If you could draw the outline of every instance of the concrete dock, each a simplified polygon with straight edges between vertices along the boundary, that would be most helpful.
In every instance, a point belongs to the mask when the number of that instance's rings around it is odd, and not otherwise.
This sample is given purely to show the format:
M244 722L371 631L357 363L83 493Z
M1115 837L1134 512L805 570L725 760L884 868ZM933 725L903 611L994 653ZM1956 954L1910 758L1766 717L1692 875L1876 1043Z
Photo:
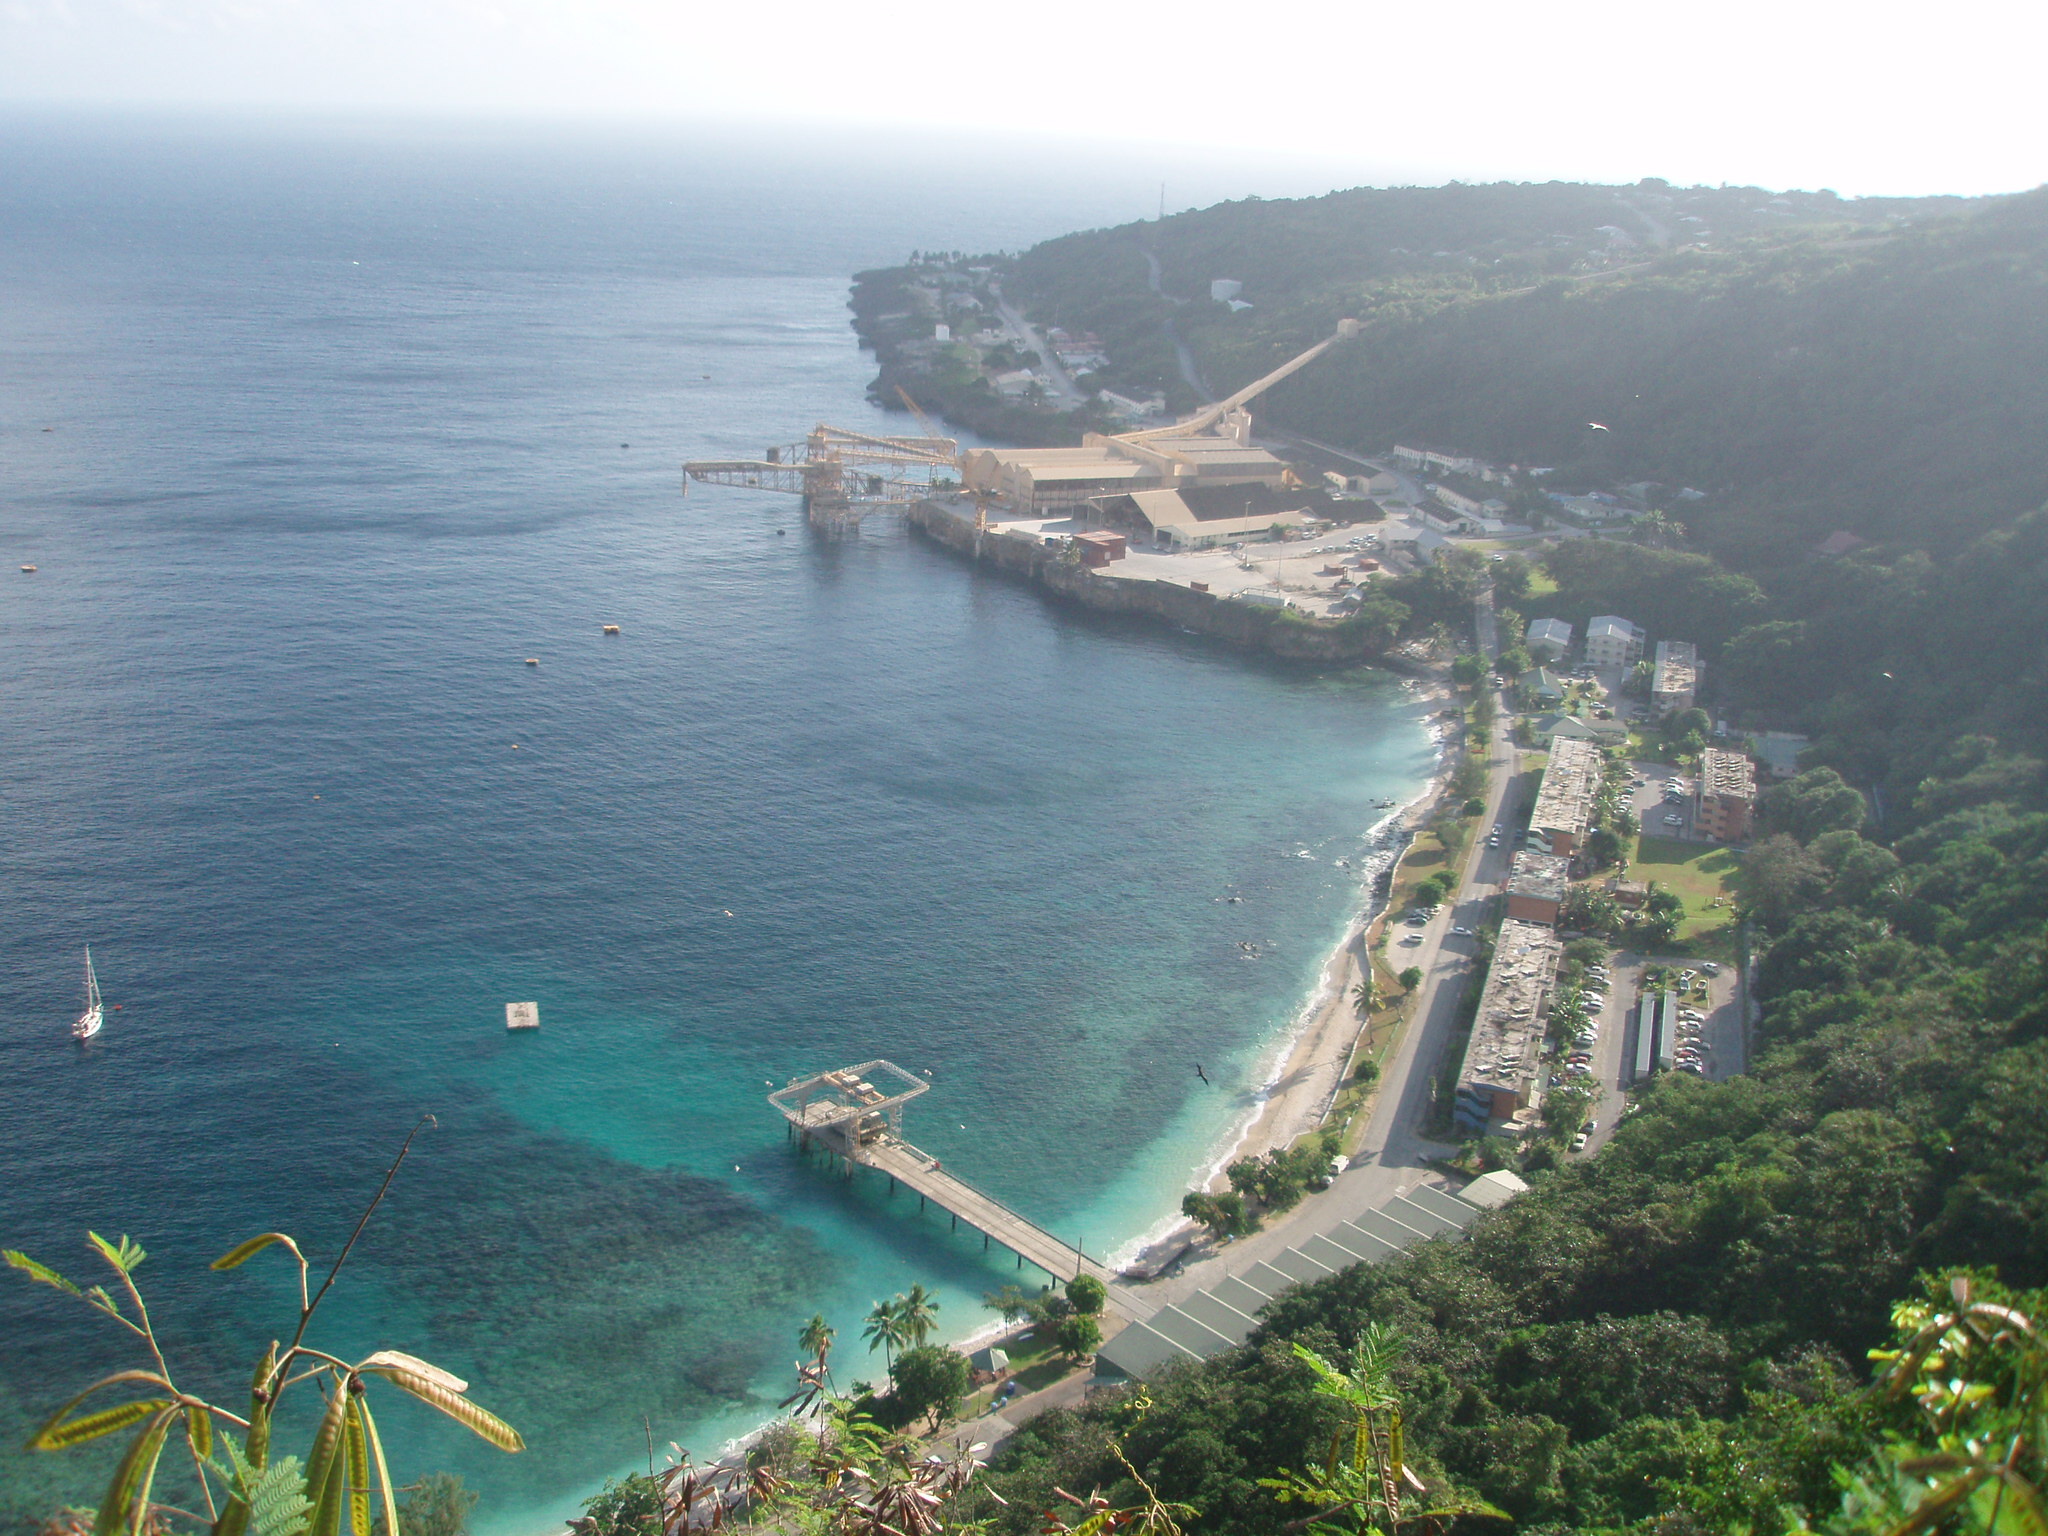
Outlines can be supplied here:
M861 1167L871 1168L919 1195L922 1204L936 1205L958 1224L963 1222L1016 1256L1019 1268L1029 1264L1059 1284L1086 1273L1109 1287L1108 1310L1124 1321L1140 1319L1157 1310L1115 1283L1116 1273L1069 1242L1050 1233L942 1167L938 1159L909 1143L902 1134L902 1110L907 1101L925 1092L929 1084L894 1064L879 1059L797 1080L768 1097L807 1149L815 1144L839 1159L849 1178Z

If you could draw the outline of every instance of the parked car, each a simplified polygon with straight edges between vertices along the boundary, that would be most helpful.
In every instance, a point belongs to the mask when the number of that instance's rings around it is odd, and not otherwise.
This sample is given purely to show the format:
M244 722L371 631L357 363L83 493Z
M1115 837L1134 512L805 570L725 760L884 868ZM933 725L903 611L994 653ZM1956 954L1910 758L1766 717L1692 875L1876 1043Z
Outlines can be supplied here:
M1451 930L1452 935L1467 937L1473 936L1473 930L1468 927L1460 925L1454 925Z
M1574 1137L1571 1143L1571 1151L1580 1152L1584 1150L1589 1140L1588 1133L1580 1130Z
M1684 825L1682 816L1672 815L1668 815L1663 818L1663 824L1669 827L1680 827Z

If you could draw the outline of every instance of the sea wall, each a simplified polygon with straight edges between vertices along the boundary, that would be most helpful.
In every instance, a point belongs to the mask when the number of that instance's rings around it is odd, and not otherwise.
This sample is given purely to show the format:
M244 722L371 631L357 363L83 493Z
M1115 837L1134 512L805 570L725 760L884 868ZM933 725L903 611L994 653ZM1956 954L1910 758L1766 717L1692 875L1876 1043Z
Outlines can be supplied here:
M1034 584L1063 600L1100 612L1148 618L1288 660L1318 663L1348 663L1369 661L1404 671L1363 626L1229 600L1168 581L1128 579L1106 575L1064 558L1060 550L1028 535L987 530L977 534L972 519L934 500L913 504L907 517L913 530L963 557Z

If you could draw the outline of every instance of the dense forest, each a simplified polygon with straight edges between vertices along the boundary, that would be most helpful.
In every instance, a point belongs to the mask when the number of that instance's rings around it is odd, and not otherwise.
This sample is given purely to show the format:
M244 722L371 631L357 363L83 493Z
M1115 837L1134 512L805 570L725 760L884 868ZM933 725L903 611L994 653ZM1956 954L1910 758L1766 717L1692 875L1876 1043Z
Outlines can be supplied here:
M1699 542L1744 566L1786 560L1837 528L1886 543L1923 541L1930 520L1950 539L1980 534L2048 499L2048 463L2039 455L2048 409L2048 191L1997 199L1841 200L1828 193L1775 196L1755 188L1681 189L1654 182L1625 188L1565 184L1357 190L1302 201L1238 203L1048 242L1017 257L1011 287L1046 322L1100 332L1116 361L1115 388L1165 387L1178 405L1195 399L1177 367L1173 339L1185 342L1214 392L1238 387L1353 316L1368 322L1364 337L1273 392L1268 422L1355 450L1382 451L1395 440L1558 469L1561 483L1665 482L1711 492L1686 518ZM1209 301L1209 282L1223 277L1243 283L1243 311Z
M1189 1531L1282 1532L1298 1517L1263 1480L1315 1458L1342 1414L1294 1346L1341 1359L1374 1324L1394 1330L1402 1350L1391 1375L1405 1414L1407 1454L1432 1488L1491 1503L1526 1531L1854 1528L1835 1469L1857 1474L1888 1434L1904 1434L1912 1407L1870 1393L1868 1352L1890 1339L1893 1306L1922 1289L1917 1275L1963 1265L2026 1288L2048 1284L2048 1129L2035 1107L2047 1097L2048 819L2039 799L2040 765L1972 739L1911 798L1888 845L1866 837L1861 802L1824 769L1770 792L1764 839L1749 859L1743 900L1766 937L1757 1061L1751 1075L1713 1084L1670 1073L1643 1095L1599 1157L1540 1173L1533 1191L1477 1225L1466 1243L1438 1240L1388 1264L1364 1265L1280 1298L1246 1347L1148 1383L1142 1400L1120 1395L1033 1422L998 1461L987 1511L1002 1530L1025 1532L1059 1487L1140 1492L1117 1450L1161 1498L1193 1507Z

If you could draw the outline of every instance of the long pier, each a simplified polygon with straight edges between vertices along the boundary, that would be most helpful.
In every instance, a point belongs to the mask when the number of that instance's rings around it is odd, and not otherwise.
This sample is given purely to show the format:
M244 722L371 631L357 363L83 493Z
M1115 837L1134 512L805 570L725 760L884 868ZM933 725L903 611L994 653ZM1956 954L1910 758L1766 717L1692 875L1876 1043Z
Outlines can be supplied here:
M939 1206L958 1224L963 1222L1015 1255L1020 1268L1027 1262L1059 1283L1087 1273L1108 1287L1108 1308L1125 1320L1143 1319L1156 1309L1116 1283L1117 1274L1073 1244L1043 1229L941 1166L939 1160L908 1142L901 1134L902 1106L929 1086L893 1063L878 1060L796 1081L768 1097L807 1147L815 1142L840 1159L849 1178L859 1167L869 1167L919 1194L921 1203ZM887 1093L874 1084L875 1077L892 1084L897 1091Z

